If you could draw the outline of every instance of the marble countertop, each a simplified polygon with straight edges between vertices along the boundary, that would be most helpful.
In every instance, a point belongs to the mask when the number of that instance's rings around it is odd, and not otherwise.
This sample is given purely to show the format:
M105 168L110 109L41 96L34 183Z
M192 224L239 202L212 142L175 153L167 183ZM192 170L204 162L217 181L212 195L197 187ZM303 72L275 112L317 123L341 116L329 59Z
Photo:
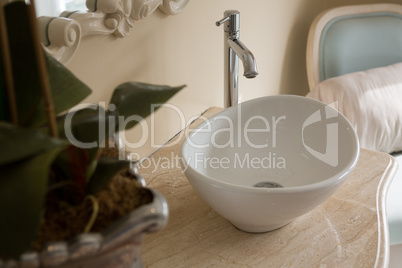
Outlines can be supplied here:
M147 182L147 186L160 192L167 200L170 212L169 224L163 231L145 236L142 255L144 267L314 267L388 267L389 249L388 228L385 210L386 193L396 168L393 157L387 154L362 149L358 163L354 171L341 187L326 201L310 212L296 219L289 224L275 231L257 234L247 233L237 229L208 206L196 193L182 173L179 162L179 151L186 132L184 131L144 162L139 170ZM208 117L221 110L213 107L203 115ZM187 131L198 123L194 122Z

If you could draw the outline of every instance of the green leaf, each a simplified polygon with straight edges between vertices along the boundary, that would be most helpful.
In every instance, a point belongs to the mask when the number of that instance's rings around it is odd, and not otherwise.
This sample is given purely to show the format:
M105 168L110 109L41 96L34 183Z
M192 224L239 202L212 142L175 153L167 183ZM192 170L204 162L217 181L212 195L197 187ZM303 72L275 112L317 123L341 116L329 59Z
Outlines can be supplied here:
M79 157L74 157L71 152L63 151L58 158L56 162L60 167L74 165L80 169L80 175L76 177L74 170L68 167L60 168L65 171L65 177L76 180L78 178L81 182L82 174L84 174L85 178L87 182L94 172L97 164L97 158L100 148L104 147L104 141L113 135L115 131L115 126L113 125L109 127L110 120L114 120L117 116L110 112L105 111L102 107L94 105L93 106L72 112L62 116L57 119L60 138L61 137L68 140L76 147L76 156L78 152ZM85 163L86 168L76 162L80 159L81 163Z
M107 182L111 179L121 170L129 167L130 161L123 160L119 160L115 158L109 157L103 157L99 159L99 160L95 171L88 184L87 189L88 193L93 194L97 193L100 190L105 186Z
M50 83L55 114L58 114L71 108L79 103L92 93L91 89L60 63L49 55L46 56L48 67L48 72ZM41 97L35 116L30 123L30 126L39 126L45 123L46 119L44 99Z
M98 161L98 159L92 159L89 164L86 171L86 184L89 183L89 182L95 171L97 167Z
M185 85L177 87L161 86L135 82L129 82L120 85L116 88L111 98L110 103L115 105L120 119L124 119L125 122L119 126L120 130L132 128L134 126L140 121L159 108L158 106L152 111L152 104L163 104L180 90L185 87ZM128 118L131 116L135 116L136 117Z
M93 106L68 113L62 116L57 118L58 129L60 137L68 140L73 146L83 149L87 149L89 157L89 159L93 159L96 155L99 149L104 143L105 139L109 136L108 125L109 116L102 107L95 105Z
M17 258L20 254L29 249L30 244L35 237L40 221L46 193L50 167L54 159L63 147L59 146L51 149L26 160L11 164L0 168L0 238L0 251L2 255L13 258Z
M0 166L2 166L31 157L43 151L49 150L55 147L67 145L65 141L52 138L38 131L30 129L21 128L5 122L0 122L0 143L2 147L0 151Z
M58 128L59 136L70 141L74 146L87 149L92 148L98 147L99 145L98 139L99 135L99 124L104 124L106 119L105 113L103 108L95 105L90 107L81 109L82 110L71 111L64 115L57 118L57 124Z
M81 181L83 175L86 181L91 177L95 170L98 152L100 147L104 146L104 140L114 133L114 129L108 130L108 126L110 117L108 113L100 106L92 105L94 106L71 112L58 118L57 117L58 128L60 137L69 140L76 149L74 151L68 150L63 151L59 156L56 162L67 178ZM71 165L78 167L80 171L71 168ZM81 164L85 163L86 168ZM76 163L79 159L80 163Z

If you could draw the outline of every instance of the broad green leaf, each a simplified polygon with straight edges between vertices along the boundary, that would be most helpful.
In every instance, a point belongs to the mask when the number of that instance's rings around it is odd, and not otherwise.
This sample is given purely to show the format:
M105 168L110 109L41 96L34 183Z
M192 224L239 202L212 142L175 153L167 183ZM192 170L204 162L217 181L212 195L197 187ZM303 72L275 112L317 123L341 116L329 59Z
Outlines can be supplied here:
M98 152L100 147L104 146L104 140L114 133L114 128L109 131L109 123L110 117L115 118L115 116L110 116L110 113L106 112L102 107L94 105L94 106L71 112L58 118L57 120L60 138L61 137L70 141L70 143L76 148L73 150L71 149L61 152L56 162L67 178L80 181L83 177L85 182L90 178L95 170ZM76 167L76 169L72 169L72 165Z
M0 122L0 143L2 147L0 151L0 166L8 165L8 164L28 158L39 153L50 149L56 147L65 145L67 143L65 141L52 138L38 131L30 129L21 128L5 122Z
M87 188L87 192L91 194L95 194L105 186L107 182L111 179L121 170L129 167L130 161L123 160L119 160L115 158L109 157L103 157L99 159L99 160L95 171L89 182Z
M98 153L98 148L102 146L108 134L108 124L109 116L102 107L94 105L94 106L75 111L70 112L58 118L57 119L58 128L60 137L68 140L73 145L79 148L88 150L90 160Z
M119 125L120 130L132 128L134 126L140 121L159 108L159 106L152 110L152 104L163 104L185 86L174 87L153 85L135 82L129 82L120 85L116 88L111 98L110 103L115 105L120 119L124 119L124 123ZM135 117L130 118L131 116Z
M46 56L48 67L48 72L55 114L58 114L71 108L79 103L92 93L91 89L87 85L82 82L64 66L52 57L46 54ZM35 117L30 123L30 126L38 126L46 122L44 99L42 98L39 104Z
M42 153L26 160L11 164L0 168L0 244L0 251L2 255L13 258L17 258L20 254L29 249L30 244L36 235L42 213L46 193L50 167L54 159L63 147L56 147Z

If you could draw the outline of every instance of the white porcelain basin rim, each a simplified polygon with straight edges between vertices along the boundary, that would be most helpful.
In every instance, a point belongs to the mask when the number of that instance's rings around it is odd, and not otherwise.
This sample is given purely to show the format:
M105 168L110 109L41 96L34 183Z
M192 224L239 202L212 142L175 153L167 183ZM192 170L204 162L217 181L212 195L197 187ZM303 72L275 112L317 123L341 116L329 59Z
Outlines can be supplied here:
M342 124L348 126L347 131L352 137L352 152L351 161L335 174L321 181L309 184L294 186L289 186L281 188L260 188L251 186L234 184L217 179L205 174L201 174L190 165L187 160L190 153L188 149L189 144L187 138L184 142L181 151L182 168L186 170L185 172L189 174L196 174L204 179L203 183L211 183L218 187L220 187L237 191L249 192L255 194L278 193L283 194L290 193L314 191L318 189L327 187L331 185L335 186L342 182L350 173L356 165L359 157L359 145L357 135L348 119L334 109L319 101L301 96L289 95L280 95L276 96L269 96L251 100L238 105L246 106L251 105L255 106L272 101L286 101L290 100L306 102L316 106L329 107L325 109L333 110L337 113ZM212 123L218 116L233 114L238 108L238 106L233 106L215 115L195 128L187 137L192 137L198 133L203 128L207 125ZM190 181L193 179L193 176L187 176Z

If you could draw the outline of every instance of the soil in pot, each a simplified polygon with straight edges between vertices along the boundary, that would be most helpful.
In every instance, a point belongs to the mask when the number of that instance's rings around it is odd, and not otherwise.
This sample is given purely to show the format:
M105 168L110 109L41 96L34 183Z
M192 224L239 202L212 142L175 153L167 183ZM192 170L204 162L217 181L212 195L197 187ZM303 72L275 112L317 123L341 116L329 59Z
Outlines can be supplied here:
M94 204L90 198L86 198L80 203L75 205L60 199L49 191L46 202L46 207L39 231L36 239L32 245L32 250L39 250L43 248L46 243L53 241L66 241L83 232L87 228L94 210ZM147 189L142 187L127 170L122 170L100 191L95 196L97 200L99 209L95 220L89 231L92 232L100 232L120 218L135 209L145 204L152 202L152 193ZM118 152L108 149L103 154L113 156Z

